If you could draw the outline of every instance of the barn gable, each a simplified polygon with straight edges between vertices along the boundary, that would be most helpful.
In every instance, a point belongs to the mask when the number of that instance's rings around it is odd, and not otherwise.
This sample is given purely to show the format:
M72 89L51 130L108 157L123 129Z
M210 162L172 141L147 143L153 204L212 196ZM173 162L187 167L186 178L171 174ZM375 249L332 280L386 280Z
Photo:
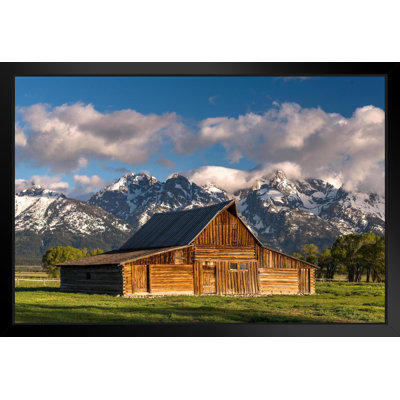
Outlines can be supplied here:
M227 201L210 206L182 211L154 214L149 221L138 230L120 249L129 249L134 250L188 245L193 242L196 238L216 216L224 210L228 210L233 215L238 216L235 201Z
M231 213L225 209L220 212L217 216L213 218L210 222L195 239L195 244L200 246L205 245L228 246L254 246L256 243L261 244L251 231L241 220L241 219Z

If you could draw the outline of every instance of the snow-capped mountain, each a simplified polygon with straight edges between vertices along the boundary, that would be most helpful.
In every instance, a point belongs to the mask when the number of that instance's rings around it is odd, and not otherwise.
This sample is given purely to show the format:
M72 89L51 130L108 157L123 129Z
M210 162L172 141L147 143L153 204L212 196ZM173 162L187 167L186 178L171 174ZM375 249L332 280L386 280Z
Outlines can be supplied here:
M255 182L252 187L230 195L210 182L204 186L200 186L181 175L174 174L164 182L144 173L128 173L93 195L86 203L66 197L62 194L36 186L18 193L15 197L16 252L22 255L26 253L40 255L48 248L58 245L67 245L90 248L99 247L105 250L119 247L131 234L142 226L154 213L194 208L224 201L235 197L238 201L238 208L250 227L266 245L290 253L298 251L304 243L315 243L320 249L332 245L338 236L350 233L373 232L380 235L385 233L385 200L381 195L349 192L318 179L289 180L283 171L276 171L273 175L264 177Z
M127 221L137 230L155 213L199 207L233 198L238 199L238 208L250 226L264 243L272 247L288 252L299 250L303 244L312 242L318 245L321 249L332 244L338 236L350 233L372 232L384 235L384 198L376 194L349 193L319 179L311 179L290 181L280 169L271 176L258 179L251 188L230 194L217 187L211 182L202 187L178 174L174 174L165 182L160 182L154 177L144 174L128 173L91 197L88 203L99 206L118 217Z
M288 180L284 172L279 169L273 177L261 179L254 188L241 196L238 206L240 211L264 242L269 245L287 251L298 250L302 244L313 242L321 248L331 245L338 236L353 233L373 232L382 235L385 230L384 198L376 194L352 193L347 192L341 188L337 189L330 184L319 179L313 179L299 180L292 182Z
M92 206L80 201L68 198L64 195L38 186L34 186L15 195L15 223L16 245L16 255L23 256L34 256L38 257L48 249L57 245L70 245L74 247L100 248L107 250L118 247L132 234L132 227L125 221L119 219L99 207Z
M99 206L121 219L125 220L136 229L140 228L153 214L163 212L193 208L228 200L228 196L225 192L211 184L204 187L200 187L183 176L178 174L174 174L164 182L160 182L156 178L143 173L136 174L132 172L126 174L112 184L107 186L91 197L88 201L89 204Z

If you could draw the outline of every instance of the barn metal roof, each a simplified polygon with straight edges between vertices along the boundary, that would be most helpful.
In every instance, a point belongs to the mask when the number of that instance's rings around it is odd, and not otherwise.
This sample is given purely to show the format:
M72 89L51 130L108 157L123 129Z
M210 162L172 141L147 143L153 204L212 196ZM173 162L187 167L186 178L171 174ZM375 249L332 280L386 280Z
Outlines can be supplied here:
M188 246L176 246L166 248L129 251L114 250L109 252L93 256L84 257L79 259L66 262L58 265L59 266L93 266L116 265L121 265L121 264L137 260L143 258L175 250L183 248Z
M120 249L143 249L189 245L203 230L211 221L214 217L224 209L232 207L232 211L237 215L236 204L234 200L230 200L213 205L189 210L154 214L149 221L138 230Z

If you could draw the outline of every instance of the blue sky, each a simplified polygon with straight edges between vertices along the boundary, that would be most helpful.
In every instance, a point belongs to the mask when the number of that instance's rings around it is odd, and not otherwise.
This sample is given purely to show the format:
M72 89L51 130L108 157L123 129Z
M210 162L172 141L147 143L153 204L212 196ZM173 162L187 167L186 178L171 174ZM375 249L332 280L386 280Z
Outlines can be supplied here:
M20 185L34 177L36 181L49 182L57 189L57 181L67 183L69 192L78 194L120 177L127 170L138 172L145 171L164 181L171 173L198 169L205 166L219 166L245 171L278 165L285 162L293 164L293 174L312 174L331 179L345 180L363 188L372 179L371 190L376 190L383 169L376 166L383 162L382 153L372 155L373 149L366 149L365 154L371 152L373 176L366 175L363 179L354 179L346 172L346 168L365 168L365 161L361 160L358 135L361 128L365 148L367 140L383 142L381 118L376 112L384 110L384 77L323 77L307 78L247 77L18 77L16 81L16 109L17 137L15 177ZM326 143L328 164L307 161L312 151L325 152L322 138L330 138ZM328 148L336 133L339 126L338 140L346 141L350 137L355 137L347 147L336 149L336 154L329 154ZM81 144L87 139L91 144L89 149ZM130 141L129 134L136 138ZM362 110L354 117L357 109Z

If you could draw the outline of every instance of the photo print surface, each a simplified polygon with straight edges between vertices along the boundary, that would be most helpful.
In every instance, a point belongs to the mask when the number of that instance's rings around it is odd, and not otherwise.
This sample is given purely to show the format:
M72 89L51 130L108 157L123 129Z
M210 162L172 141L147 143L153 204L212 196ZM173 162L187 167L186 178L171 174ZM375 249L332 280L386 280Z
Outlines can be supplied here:
M16 77L15 88L15 323L305 323L385 323L385 77L131 77Z

